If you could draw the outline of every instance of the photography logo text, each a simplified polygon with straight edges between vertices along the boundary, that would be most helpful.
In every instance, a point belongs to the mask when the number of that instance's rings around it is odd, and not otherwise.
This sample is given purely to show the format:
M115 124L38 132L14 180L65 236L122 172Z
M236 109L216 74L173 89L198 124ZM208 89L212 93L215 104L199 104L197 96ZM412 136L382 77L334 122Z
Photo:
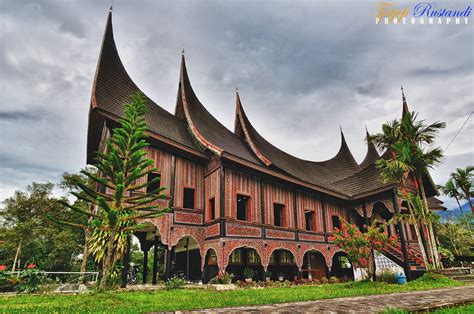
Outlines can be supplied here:
M412 6L397 6L396 4L387 2L380 2L377 6L375 16L375 24L403 24L423 24L432 25L436 24L457 25L464 25L469 23L469 18L472 12L472 5L467 5L461 6L452 4L450 5L439 5L435 2L422 2L416 3Z

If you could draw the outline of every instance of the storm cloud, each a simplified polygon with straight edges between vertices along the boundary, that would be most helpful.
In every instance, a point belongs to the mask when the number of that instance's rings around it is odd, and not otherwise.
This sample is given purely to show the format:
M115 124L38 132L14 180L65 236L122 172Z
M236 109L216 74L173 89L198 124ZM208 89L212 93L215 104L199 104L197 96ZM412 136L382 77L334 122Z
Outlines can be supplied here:
M348 143L356 159L362 161L366 151L364 140L366 125L370 132L378 132L383 122L399 117L401 113L400 84L404 86L410 109L417 111L427 121L445 120L449 126L440 134L439 145L445 147L474 108L474 33L472 20L466 25L376 25L373 18L377 2L325 1L115 1L113 11L114 33L120 56L130 76L147 95L168 111L174 112L179 74L180 51L185 50L189 75L195 91L210 112L228 128L233 129L235 106L235 86L239 87L244 108L256 129L273 144L298 157L314 160L322 160L332 157L339 148L339 126L344 130ZM0 62L0 200L33 181L57 180L63 171L76 171L85 166L86 130L92 84L110 1L44 1L1 1ZM442 184L454 168L474 163L474 123L471 119L446 153L445 163L432 171L435 181ZM443 1L444 6L465 6L465 2ZM414 2L398 1L402 5L412 6Z

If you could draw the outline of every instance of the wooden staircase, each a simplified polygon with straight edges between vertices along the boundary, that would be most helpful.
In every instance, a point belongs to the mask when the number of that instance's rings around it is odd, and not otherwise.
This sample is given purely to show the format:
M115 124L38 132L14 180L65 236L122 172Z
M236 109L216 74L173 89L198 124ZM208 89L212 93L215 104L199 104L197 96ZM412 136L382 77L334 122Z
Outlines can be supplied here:
M409 266L411 272L417 272L424 273L426 270L426 266L422 256L421 252L420 252L414 248L408 246L407 249ZM399 242L395 245L389 245L385 250L381 252L383 254L394 262L399 266L404 267L403 253L402 252L401 245Z

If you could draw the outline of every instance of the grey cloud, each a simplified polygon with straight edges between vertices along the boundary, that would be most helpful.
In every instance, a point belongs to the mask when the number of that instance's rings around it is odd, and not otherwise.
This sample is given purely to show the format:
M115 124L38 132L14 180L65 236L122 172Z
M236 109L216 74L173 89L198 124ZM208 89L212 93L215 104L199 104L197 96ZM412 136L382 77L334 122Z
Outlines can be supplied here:
M42 115L41 113L36 112L14 111L0 111L0 120L7 120L11 121L20 120L36 120L41 119Z

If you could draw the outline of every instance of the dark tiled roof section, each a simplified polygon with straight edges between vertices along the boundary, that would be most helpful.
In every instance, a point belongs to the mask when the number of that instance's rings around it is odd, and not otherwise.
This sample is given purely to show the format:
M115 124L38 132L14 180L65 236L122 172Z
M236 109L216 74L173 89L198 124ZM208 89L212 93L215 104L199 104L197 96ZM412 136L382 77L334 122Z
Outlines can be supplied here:
M442 210L444 211L448 209L444 206L442 201L435 197L429 197L427 198L428 204L428 206L430 210Z
M343 134L341 132L341 146L337 155L328 161L318 162L303 160L284 152L267 141L260 135L252 125L247 117L242 105L238 98L237 102L236 119L236 126L235 131L249 143L249 145L254 145L261 154L267 159L271 161L272 165L295 177L319 186L331 188L331 183L360 171L360 168L350 152L345 141ZM242 116L242 121L249 137L243 132L238 115Z
M131 79L125 69L120 59L114 40L112 24L112 15L110 11L108 18L96 72L92 94L92 106L100 109L119 117L123 115L124 104L128 102L130 95L140 90ZM191 148L196 148L185 123L153 102L152 100L145 96L148 107L148 111L146 118L150 131L162 136L173 141Z
M364 169L374 164L376 160L380 158L380 156L377 150L372 142L368 142L367 146L368 146L366 155L360 166L361 169ZM367 132L366 139L366 141L369 137L369 134Z
M227 153L259 165L263 165L262 164L239 137L230 131L211 115L198 99L192 88L187 72L184 55L182 55L181 74L178 99L181 96L177 103L175 115L186 122L186 108L183 107L187 105L187 110L190 120L188 123L192 123L198 133L210 144Z
M356 197L370 192L377 191L392 187L397 184L394 182L383 183L380 178L380 172L373 163L372 165L346 178L339 181L333 183L333 185L336 190L344 191L345 194L351 197Z

